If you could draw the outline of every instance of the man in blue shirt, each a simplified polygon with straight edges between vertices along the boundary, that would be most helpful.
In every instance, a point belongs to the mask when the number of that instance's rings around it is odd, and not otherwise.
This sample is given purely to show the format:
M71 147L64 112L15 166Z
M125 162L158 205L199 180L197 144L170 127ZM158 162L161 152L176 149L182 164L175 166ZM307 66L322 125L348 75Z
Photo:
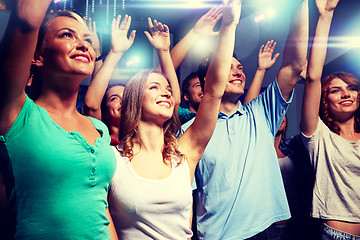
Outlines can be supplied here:
M243 106L238 100L240 96L244 94L245 78L242 65L237 59L233 58L226 88L221 103L219 116L215 130L202 158L199 163L195 175L197 188L194 194L194 199L196 208L195 212L199 239L280 239L274 238L277 234L272 227L274 223L290 218L290 215L274 145L274 137L283 119L292 97L292 91L306 62L308 31L308 0L302 0L297 2L299 11L294 18L284 51L283 62L276 81L272 82L264 92L256 98ZM194 121L191 120L182 126L184 130Z

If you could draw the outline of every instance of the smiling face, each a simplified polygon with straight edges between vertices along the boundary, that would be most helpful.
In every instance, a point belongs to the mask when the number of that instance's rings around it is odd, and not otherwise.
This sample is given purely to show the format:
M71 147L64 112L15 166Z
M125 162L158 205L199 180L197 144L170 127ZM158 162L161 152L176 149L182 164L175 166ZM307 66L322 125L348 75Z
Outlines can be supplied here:
M350 85L346 83L342 80L338 78L334 78L329 85L327 98L329 110L332 115L335 119L340 117L345 114L350 114L351 117L359 107L359 99L358 90L355 85Z
M142 114L141 119L144 121L154 121L152 120L158 121L160 118L163 123L164 122L172 117L174 110L174 99L172 95L172 90L170 85L166 78L160 74L156 73L151 73L146 81L146 85L144 93L142 100Z
M82 23L73 18L62 16L54 18L49 24L47 31L43 40L43 43L38 53L35 63L43 73L52 75L69 76L81 76L83 79L90 76L93 72L94 66L95 53L91 45L91 40L88 28Z
M241 63L236 59L232 57L232 61L227 84L226 83L225 93L230 93L234 94L243 95L244 93L244 89L245 85L246 77L243 71L243 67Z
M114 86L107 90L105 97L105 101L106 113L105 115L108 120L110 124L118 126L120 124L121 110L121 104L124 90L124 86Z
M201 86L200 81L198 77L192 78L194 79L189 80L189 85L187 93L184 94L184 100L188 103L189 109L190 107L196 110L197 111L198 108L203 96L203 92Z

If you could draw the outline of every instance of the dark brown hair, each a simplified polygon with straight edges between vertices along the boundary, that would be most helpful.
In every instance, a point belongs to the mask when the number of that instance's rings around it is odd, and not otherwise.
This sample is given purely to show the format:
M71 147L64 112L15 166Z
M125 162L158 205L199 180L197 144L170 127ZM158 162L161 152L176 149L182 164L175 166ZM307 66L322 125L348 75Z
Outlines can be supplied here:
M138 124L142 114L142 101L146 86L147 79L151 73L155 73L162 74L154 70L145 70L138 73L126 84L122 100L121 117L119 133L120 147L122 154L132 160L134 154L133 152L134 140L136 137L138 130ZM181 127L179 118L175 109L172 117L163 124L164 134L164 144L162 153L164 162L167 163L171 163L171 160L175 158L178 159L178 165L185 159L185 155L181 153L179 149L178 150L177 138L180 132Z
M342 72L336 72L326 77L322 81L322 87L319 114L320 117L323 121L329 128L332 131L337 134L340 134L340 128L336 122L333 118L331 113L329 109L329 103L328 99L329 91L329 87L333 79L338 78L345 82L346 84L350 85L354 85L357 87L358 95L358 101L359 99L359 95L360 83L358 79L353 75L349 73L340 71ZM355 121L354 126L355 132L360 132L360 108L358 108L353 116Z

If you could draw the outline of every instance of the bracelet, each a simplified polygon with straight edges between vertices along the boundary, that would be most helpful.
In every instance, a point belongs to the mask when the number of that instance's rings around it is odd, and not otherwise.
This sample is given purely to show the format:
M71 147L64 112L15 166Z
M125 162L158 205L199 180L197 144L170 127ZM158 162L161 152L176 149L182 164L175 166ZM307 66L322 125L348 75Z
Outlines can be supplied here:
M95 62L98 61L102 60L102 55L101 55L97 57L96 56Z

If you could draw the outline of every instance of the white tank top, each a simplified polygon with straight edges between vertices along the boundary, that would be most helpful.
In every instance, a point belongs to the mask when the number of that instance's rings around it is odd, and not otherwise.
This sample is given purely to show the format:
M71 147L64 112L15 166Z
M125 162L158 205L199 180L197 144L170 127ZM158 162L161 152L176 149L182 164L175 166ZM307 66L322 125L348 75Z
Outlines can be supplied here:
M114 175L109 193L109 201L110 211L119 239L189 239L192 235L190 228L190 212L192 204L192 192L189 169L186 160L178 166L174 162L170 175L163 179L158 180L142 178L136 173L127 157L122 156L117 149L113 147L117 160L117 167Z

